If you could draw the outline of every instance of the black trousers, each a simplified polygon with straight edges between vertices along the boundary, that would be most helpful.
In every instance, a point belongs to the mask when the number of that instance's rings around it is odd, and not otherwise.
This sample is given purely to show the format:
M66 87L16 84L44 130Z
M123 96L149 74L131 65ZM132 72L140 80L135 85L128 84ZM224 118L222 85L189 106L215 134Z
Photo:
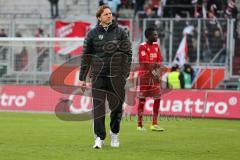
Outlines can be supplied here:
M120 123L122 116L123 109L122 107L124 100L125 96L125 92L124 87L126 83L126 80L122 77L118 77L120 76L114 77L99 76L92 79L92 87L93 107L94 129L94 131L95 135L99 137L103 140L106 138L105 117L106 112L105 109L105 103L106 99L107 99L111 112L110 117L111 121L110 122L110 128L113 133L119 133L120 127Z

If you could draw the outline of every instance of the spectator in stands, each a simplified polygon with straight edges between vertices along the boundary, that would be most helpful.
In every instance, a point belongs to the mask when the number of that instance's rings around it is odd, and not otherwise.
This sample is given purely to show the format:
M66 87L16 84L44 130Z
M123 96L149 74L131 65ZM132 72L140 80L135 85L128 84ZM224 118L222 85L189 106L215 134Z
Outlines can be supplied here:
M49 0L51 7L51 17L54 19L58 17L59 16L58 9L58 4L59 0Z
M20 31L16 31L15 36L16 37L22 37L22 33Z
M15 59L15 71L24 71L22 70L26 71L28 68L25 69L25 68L28 64L28 52L26 47L24 46L20 52L21 53L16 53L15 56L14 61Z
M121 0L121 8L131 8L132 10L133 6L133 0Z
M155 13L157 16L157 12L160 5L160 1L162 0L149 0L148 5Z
M139 16L141 17L139 18L148 19L146 18L151 19L158 18L158 17L155 13L151 7L152 6L147 6L145 9L145 13ZM158 21L152 20L148 20L146 25L147 29L149 27L155 28L156 26L156 22Z
M178 12L178 7L176 5L178 4L178 0L177 1L173 0L167 0L166 3L165 7L164 8L164 17L172 17L170 18L176 17L176 15Z
M189 57L188 62L196 62L197 56L197 35L196 31L197 32L195 27L194 26L189 24L189 22L186 22L186 26L183 31L183 34L186 36L187 40L187 49L188 59Z
M183 17L193 17L194 15L194 3L192 3L192 0L181 0L181 5L183 5L180 10L180 16Z
M107 0L99 0L99 6L101 6L107 3Z
M156 15L159 17L163 17L163 9L165 5L165 1L161 0L159 0L158 4L153 6L156 6L154 7L158 6L158 8L155 8L156 12Z
M203 1L202 3L203 0L192 0L192 4L194 5L194 17L197 18L203 17L202 10L202 5Z
M5 31L5 29L1 29L0 33L0 37L7 37L7 35Z
M40 71L44 70L43 68L45 67L45 71L47 69L46 67L47 67L44 62L46 62L48 57L49 57L49 49L47 48L45 43L43 42L37 42L36 45L37 45L36 49L37 57L37 70ZM47 35L45 35L44 30L42 28L38 28L36 33L35 36L36 37L47 37Z
M184 86L183 88L188 89L192 88L192 84L194 76L194 71L190 64L184 64L183 73L182 71L183 76L183 80Z
M215 62L219 62L221 63L225 62L224 57L225 59L225 39L224 32L226 32L224 29L224 27L217 18L216 11L215 7L212 7L208 12L208 18L211 19L207 21L205 29L205 33L209 42L207 55L203 55L204 58L206 59L205 62L208 62L212 60L216 55L217 54L219 55ZM214 6L216 5L212 5ZM222 53L219 53L220 52ZM220 58L221 57L223 58Z
M35 36L36 37L44 37L44 30L42 28L38 28L36 33Z
M210 62L214 57L220 49L218 49L223 47L221 47L224 43L224 35L223 28L216 16L216 8L214 3L210 9L209 9L207 14L209 19L208 21L204 21L203 23L204 35L203 39L204 39L203 43L205 43L204 51L203 52L202 57L204 62Z
M166 3L165 7L164 8L164 17L173 17L177 18L182 17L192 17L194 14L194 5L193 5L191 0L167 0Z
M235 0L228 0L228 2L225 10L224 13L225 18L235 18L236 19L237 18L238 10L235 4Z
M236 32L236 36L235 37L239 39L240 39L240 19L237 19L236 22L236 26L235 30Z
M6 46L0 46L0 60L6 60L7 58L7 50ZM5 29L1 29L0 33L0 37L7 37L7 35L5 31Z
M174 64L171 69L171 71L168 75L167 80L167 84L168 88L173 89L179 89L184 88L184 79L182 73L181 73L178 65L176 64Z
M119 6L121 3L121 1L119 0L108 0L107 3L107 5L111 8L113 17L117 18L118 16L118 10Z
M207 12L211 12L215 17L221 17L222 8L222 4L221 0L207 0Z
M27 49L24 42L17 42L17 43L14 49L15 53L14 54L14 65L15 63L14 67L15 71L21 71L25 69L26 72L26 69L25 68L28 64L28 57L29 57ZM19 31L18 30L15 34L16 37L22 37L22 33Z
M215 60L212 62L221 63L225 63L226 59L225 60L226 56L226 48L223 37L221 34L222 34L220 30L218 29L214 31L214 35L213 36L210 40L210 47L212 54L211 52L212 57L210 58L214 58L216 56Z
M134 7L134 15L135 17L137 13L138 15L138 12L144 11L144 5L146 0L135 0Z

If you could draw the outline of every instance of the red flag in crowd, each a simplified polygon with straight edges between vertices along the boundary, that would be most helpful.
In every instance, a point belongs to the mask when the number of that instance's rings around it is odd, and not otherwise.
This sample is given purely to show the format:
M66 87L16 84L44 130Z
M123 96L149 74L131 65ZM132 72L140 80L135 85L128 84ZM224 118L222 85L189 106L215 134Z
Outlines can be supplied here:
M188 53L187 38L185 34L179 46L176 54L174 59L174 63L177 63L180 67L184 65L187 61Z
M86 34L89 29L91 24L86 22L79 22L81 21L75 22L68 22L56 21L55 28L55 37L66 38L84 38ZM67 55L68 54L76 55L77 54L81 54L83 44L83 40L81 41L70 41L60 42L56 42L55 45L54 49L57 54Z

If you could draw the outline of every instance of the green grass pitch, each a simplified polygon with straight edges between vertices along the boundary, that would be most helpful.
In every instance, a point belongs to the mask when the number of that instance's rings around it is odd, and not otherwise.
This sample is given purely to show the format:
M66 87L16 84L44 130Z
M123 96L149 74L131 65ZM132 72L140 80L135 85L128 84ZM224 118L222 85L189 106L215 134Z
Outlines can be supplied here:
M51 160L123 160L216 160L240 160L240 120L200 119L166 119L162 118L159 122L161 126L165 128L165 132L153 132L149 130L142 132L136 131L136 119L124 118L122 122L120 136L120 148L111 148L109 144L110 142L109 134L107 136L104 148L100 150L96 150L92 149L93 142L92 127L92 121L76 122L67 122L57 119L55 115L50 114L17 113L15 112L0 112L0 160ZM106 126L109 133L109 119L107 119ZM146 127L148 128L150 121L145 120Z

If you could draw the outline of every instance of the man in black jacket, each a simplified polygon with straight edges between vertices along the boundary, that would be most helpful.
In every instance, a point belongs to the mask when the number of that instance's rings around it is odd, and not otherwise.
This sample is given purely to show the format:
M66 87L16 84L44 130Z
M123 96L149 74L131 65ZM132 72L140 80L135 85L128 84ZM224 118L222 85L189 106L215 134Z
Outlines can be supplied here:
M113 20L112 13L109 7L104 5L99 8L96 14L98 21L97 26L90 31L86 37L84 43L79 77L82 90L84 91L86 86L86 82L85 81L89 70L91 70L92 86L93 108L94 127L95 143L93 148L102 148L105 137L106 139L105 120L105 99L107 98L111 112L110 116L111 120L110 125L111 147L119 147L119 142L118 135L120 128L120 123L122 115L122 106L124 101L125 93L124 87L126 83L126 80L129 75L132 56L131 47L129 39L127 34L123 28L118 27L117 23Z

